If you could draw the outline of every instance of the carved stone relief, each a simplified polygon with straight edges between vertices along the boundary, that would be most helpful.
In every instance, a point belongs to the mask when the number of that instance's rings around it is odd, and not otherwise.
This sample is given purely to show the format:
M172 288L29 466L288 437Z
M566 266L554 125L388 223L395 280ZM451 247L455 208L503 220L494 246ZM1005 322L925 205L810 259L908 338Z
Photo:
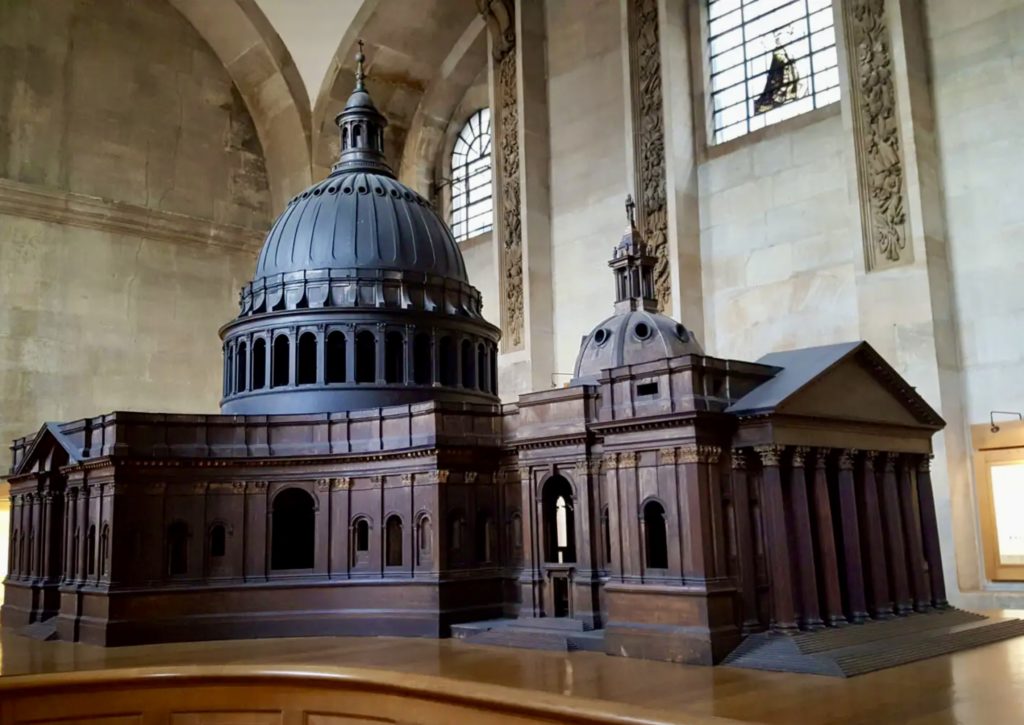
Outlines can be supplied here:
M912 250L907 247L907 221L905 207L905 170L897 114L890 33L886 21L884 0L852 0L841 4L844 10L851 78L851 99L854 117L855 139L866 261L868 270L887 267L912 261Z
M521 191L520 184L518 82L514 0L478 0L478 7L490 30L496 66L497 88L496 97L500 154L501 224L501 284L503 300L502 319L502 343L505 350L517 350L523 346L524 321L524 301L521 224Z
M657 259L654 272L655 295L662 309L668 309L671 301L671 287L668 236L664 118L658 11L658 0L630 0L630 41L632 104L634 119L635 183L639 205L639 219L641 230L651 252Z

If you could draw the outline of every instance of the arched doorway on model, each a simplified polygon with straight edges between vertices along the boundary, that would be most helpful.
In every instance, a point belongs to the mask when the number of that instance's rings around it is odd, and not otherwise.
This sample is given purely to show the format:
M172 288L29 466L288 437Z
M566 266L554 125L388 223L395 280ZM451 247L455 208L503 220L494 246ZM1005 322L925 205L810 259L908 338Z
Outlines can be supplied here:
M545 615L557 617L567 617L572 615L571 583L576 557L575 497L572 486L566 478L556 474L544 482L542 490L542 526L544 565L548 590L544 598Z

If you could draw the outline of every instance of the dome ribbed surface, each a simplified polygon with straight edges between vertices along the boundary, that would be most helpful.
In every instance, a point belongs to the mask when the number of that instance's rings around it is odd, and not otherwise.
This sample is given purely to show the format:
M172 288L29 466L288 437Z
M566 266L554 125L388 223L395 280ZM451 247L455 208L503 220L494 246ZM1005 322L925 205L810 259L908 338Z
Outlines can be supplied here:
M381 174L356 172L332 175L293 199L271 229L259 258L255 279L296 271L334 268L414 271L468 282L464 261L454 237L429 203L424 198L396 180Z
M574 372L574 383L594 384L603 370L642 363L689 354L703 354L703 349L690 332L681 324L663 314L641 310L632 310L615 315L601 322L583 339Z

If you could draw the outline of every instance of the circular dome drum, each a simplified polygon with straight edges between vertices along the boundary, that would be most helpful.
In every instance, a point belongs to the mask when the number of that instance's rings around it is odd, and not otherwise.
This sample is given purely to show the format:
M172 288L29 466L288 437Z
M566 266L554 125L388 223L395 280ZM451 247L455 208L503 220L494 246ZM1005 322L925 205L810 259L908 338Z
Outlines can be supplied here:
M342 140L341 158L328 177L294 198L273 225L261 251L253 280L242 288L239 317L221 329L225 357L223 414L287 414L336 412L442 399L491 404L497 403L497 362L499 330L482 318L480 292L470 284L460 250L450 231L426 199L396 180L383 155L384 118L375 107L364 85L360 50L356 88L338 119Z

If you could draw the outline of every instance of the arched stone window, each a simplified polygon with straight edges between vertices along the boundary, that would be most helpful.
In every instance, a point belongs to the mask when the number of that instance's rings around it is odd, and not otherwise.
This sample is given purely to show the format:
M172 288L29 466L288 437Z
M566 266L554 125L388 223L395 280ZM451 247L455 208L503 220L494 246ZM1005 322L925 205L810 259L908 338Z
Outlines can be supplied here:
M167 572L169 576L178 576L188 574L188 526L182 521L175 521L168 527L166 544L167 554Z
M247 366L248 360L247 349L247 345L245 341L241 341L238 345L236 353L236 359L235 392L239 393L244 392L247 388Z
M317 380L317 365L318 349L316 334L312 332L305 332L299 338L297 364L297 385L315 384Z
M330 383L346 383L347 365L346 337L343 332L333 331L327 336L325 354L325 382Z
M351 531L351 559L353 567L366 563L368 560L370 540L370 527L368 519L364 517L359 517L353 523Z
M373 332L366 330L362 330L356 334L355 343L355 382L360 383L372 383L376 381L376 339Z
M420 333L415 335L413 345L413 372L414 382L419 385L429 385L432 381L432 361L430 336L425 333Z
M423 566L431 562L432 556L432 527L430 517L424 513L418 518L416 526L416 549L417 565Z
M109 572L110 546L110 528L109 524L104 524L101 532L100 541L100 576L107 576Z
M299 569L308 569L313 568L315 540L315 501L309 493L302 489L293 487L284 490L277 494L273 501L271 547L271 570Z
M211 558L219 558L225 556L226 550L226 527L221 523L216 523L211 527L210 532L209 554Z
M555 475L544 484L542 499L545 561L551 563L575 563L575 529L572 488L565 478Z
M652 500L645 504L643 511L644 539L645 562L648 569L668 569L668 554L665 510L661 504Z
M402 523L401 518L397 515L392 515L386 520L385 527L385 565L389 567L395 567L402 566L403 561L402 550L403 546L402 529Z
M265 339L261 337L256 339L253 344L253 355L252 390L258 390L263 389L266 384L267 345Z
M476 387L475 360L474 347L469 340L463 340L461 344L461 367L462 387L471 389Z
M88 532L87 543L87 572L88 576L94 576L96 569L96 529L95 525L90 525ZM22 538L25 536L22 533ZM24 547L23 554L24 556Z
M493 224L492 175L491 148L492 144L491 117L489 108L483 108L472 115L461 130L454 145L451 162L451 199L452 203L451 226L456 240L461 241L490 230Z
M455 344L452 338L448 336L443 336L439 342L439 372L441 384L445 386L455 386L458 382L458 375Z
M385 382L390 383L404 383L405 367L404 337L401 332L391 331L385 335L384 351L385 359Z
M272 387L288 386L290 377L290 341L287 335L282 334L275 337L273 345L272 376Z

